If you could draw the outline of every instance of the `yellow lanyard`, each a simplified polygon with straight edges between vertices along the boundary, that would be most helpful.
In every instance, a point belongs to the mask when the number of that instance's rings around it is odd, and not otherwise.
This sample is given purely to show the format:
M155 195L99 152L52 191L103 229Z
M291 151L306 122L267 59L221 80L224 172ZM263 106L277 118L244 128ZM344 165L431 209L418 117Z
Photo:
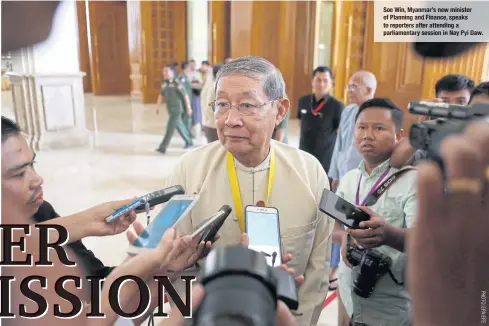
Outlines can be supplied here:
M234 205L239 223L240 228L242 232L245 232L244 211L240 192L236 169L234 163L234 158L231 153L227 152L227 165L230 183ZM271 150L270 165L269 177L268 180L268 184L267 199L265 203L266 207L269 201L274 180L275 168L275 154L272 148Z

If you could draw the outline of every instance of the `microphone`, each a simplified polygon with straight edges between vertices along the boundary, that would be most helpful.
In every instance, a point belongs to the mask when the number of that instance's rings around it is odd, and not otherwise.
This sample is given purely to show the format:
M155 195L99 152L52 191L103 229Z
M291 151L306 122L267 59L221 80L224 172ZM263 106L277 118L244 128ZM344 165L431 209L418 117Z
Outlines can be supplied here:
M223 218L226 217L232 212L232 208L228 205L223 205L220 209L217 214L221 214L221 216L219 216Z
M225 221L232 211L232 208L228 205L223 205L219 210L200 225L197 228L194 232L193 236L199 234L205 229L210 228L206 231L205 231L202 237L202 241L208 242L209 241L213 242L220 228L221 228ZM204 253L205 251L209 248L204 248Z
M140 213L144 211L147 202L151 208L155 206L166 202L176 195L181 195L185 193L184 188L180 185L176 185L164 189L152 192L141 197L143 203L135 208L136 213Z

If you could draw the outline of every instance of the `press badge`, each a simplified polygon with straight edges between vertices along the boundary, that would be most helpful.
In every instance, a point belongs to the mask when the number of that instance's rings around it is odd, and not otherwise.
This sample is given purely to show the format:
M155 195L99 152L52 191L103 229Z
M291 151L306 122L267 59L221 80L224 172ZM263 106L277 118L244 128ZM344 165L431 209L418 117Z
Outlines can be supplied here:
M301 114L307 114L307 110L306 109L302 109L301 112Z

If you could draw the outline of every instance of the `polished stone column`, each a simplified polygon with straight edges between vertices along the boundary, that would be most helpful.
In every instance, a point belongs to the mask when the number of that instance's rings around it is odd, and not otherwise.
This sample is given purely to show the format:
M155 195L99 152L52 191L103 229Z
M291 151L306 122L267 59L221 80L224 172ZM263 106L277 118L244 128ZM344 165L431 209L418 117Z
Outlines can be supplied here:
M201 61L206 60L211 60L209 57L209 27L208 8L209 2L206 0L189 0L187 3L187 35L188 57L189 59L193 59L197 62L197 66L200 66Z
M7 74L12 84L12 94L15 119L26 135L28 142L35 151L84 145L87 144L90 138L85 124L85 109L83 87L83 77L85 73L79 71L78 40L76 9L76 2L62 2L59 7L55 19L50 37L45 43L23 49L13 55L12 67L13 71Z

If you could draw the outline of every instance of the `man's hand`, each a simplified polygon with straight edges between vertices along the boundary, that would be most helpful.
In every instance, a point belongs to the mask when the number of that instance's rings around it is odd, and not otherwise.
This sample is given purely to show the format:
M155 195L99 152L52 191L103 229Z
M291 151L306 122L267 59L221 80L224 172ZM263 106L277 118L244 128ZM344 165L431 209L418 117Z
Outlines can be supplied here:
M57 223L58 220L68 222L66 223L59 223L66 227L70 235L70 241L75 241L88 236L106 236L119 234L127 230L132 223L136 220L136 215L134 211L130 211L111 223L108 223L104 220L119 209L133 202L136 198L131 199L108 202L95 206L86 210L67 217L64 217L53 220Z
M418 208L416 222L407 239L407 271L408 289L412 297L413 325L443 325L447 326L470 325L479 325L485 323L482 302L487 302L489 287L489 212L489 123L481 122L469 125L463 134L450 136L442 141L440 152L445 168L445 176L434 162L422 162L418 171Z
M186 111L187 115L191 116L190 115L192 114L192 110L191 107L187 107Z
M390 241L391 226L387 223L383 219L379 217L370 209L366 207L357 207L365 212L370 215L370 221L365 221L360 223L360 227L364 227L369 229L352 229L348 228L347 231L355 241L358 246L364 249L372 248L381 246L386 244Z
M181 272L186 268L192 266L200 259L205 258L203 255L204 248L210 249L213 243L209 241L205 244L202 240L200 243L198 238L192 240L190 236L188 235L180 238L180 250L181 254L174 259L167 267L168 270L174 272ZM127 237L130 243L134 242L140 234L142 234L145 228L141 222L136 220L133 224L134 230L128 230ZM214 242L220 238L220 234L217 234Z
M158 116L160 109L158 106L156 109L156 113Z
M278 267L288 272L292 275L295 276L295 270L291 268L289 268L286 264L292 260L292 255L287 253L282 257L283 264ZM240 245L246 247L250 246L249 245L249 238L245 232L241 236L240 241ZM301 286L304 282L304 276L302 275L298 275L300 276L295 277L295 279L297 287Z
M130 275L137 276L150 285L150 290L155 294L156 283L152 278L157 275L164 275L169 276L168 269L183 255L189 256L186 245L187 242L182 239L172 227L164 233L156 248L148 250L138 255L130 256L110 273L105 283L102 293L101 311L106 314L106 321L108 325L112 325L118 317L112 310L109 303L109 291L111 284L121 276ZM119 298L120 307L125 311L135 311L139 304L139 288L134 282L129 282L120 289Z

